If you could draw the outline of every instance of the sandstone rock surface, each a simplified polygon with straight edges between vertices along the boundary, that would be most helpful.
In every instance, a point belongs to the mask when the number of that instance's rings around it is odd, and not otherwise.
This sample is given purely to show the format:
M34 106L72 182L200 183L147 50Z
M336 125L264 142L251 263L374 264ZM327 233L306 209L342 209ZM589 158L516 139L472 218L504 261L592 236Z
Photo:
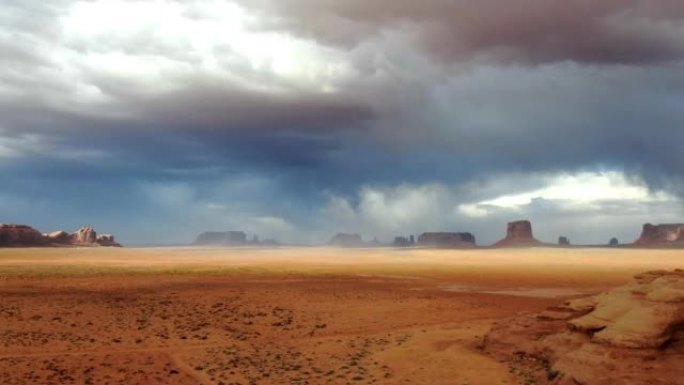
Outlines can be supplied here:
M42 233L31 227L25 225L9 224L0 224L0 247L23 246L41 246L45 244L46 240Z
M641 235L635 242L636 245L652 245L672 243L680 243L684 244L684 224L667 224L653 225L648 223L643 226Z
M92 245L97 243L97 234L95 230L91 227L82 227L70 236L71 244L78 245Z
M483 347L486 352L498 358L507 360L527 377L538 383L572 385L647 384L661 385L670 384L684 384L684 270L650 272L638 275L632 283L592 297L570 300L559 306L550 308L537 315L523 315L495 324L485 339Z
M50 243L64 244L68 244L70 241L70 234L65 231L57 231L46 234L45 235L48 239Z
M505 238L494 244L494 247L520 247L539 246L543 245L541 241L536 240L533 235L531 222L527 220L521 220L508 223L507 226L507 233Z
M427 232L419 235L417 244L418 246L427 247L453 248L470 247L474 247L476 244L475 236L471 233L439 232Z

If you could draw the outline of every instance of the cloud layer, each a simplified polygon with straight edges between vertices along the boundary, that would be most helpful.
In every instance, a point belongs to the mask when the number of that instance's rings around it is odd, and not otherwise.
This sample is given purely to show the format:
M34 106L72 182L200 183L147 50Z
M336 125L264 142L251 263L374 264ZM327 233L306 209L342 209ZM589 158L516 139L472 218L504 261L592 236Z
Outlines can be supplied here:
M684 4L674 0L543 1L539 0L432 1L400 3L389 1L315 1L311 0L201 1L54 0L31 4L10 0L0 6L0 173L0 222L27 222L46 229L94 223L132 242L190 240L197 231L243 227L266 236L303 241L321 241L335 231L358 231L381 237L428 230L473 230L484 241L497 238L503 221L528 216L559 233L563 215L576 238L598 242L594 229L581 230L583 217L610 227L625 226L637 231L641 221L677 220L684 194L684 127ZM563 200L537 194L564 177L569 201L588 175L608 175L606 194L617 196L568 211ZM513 211L490 205L502 197L522 196L530 200ZM631 235L625 228L614 233Z

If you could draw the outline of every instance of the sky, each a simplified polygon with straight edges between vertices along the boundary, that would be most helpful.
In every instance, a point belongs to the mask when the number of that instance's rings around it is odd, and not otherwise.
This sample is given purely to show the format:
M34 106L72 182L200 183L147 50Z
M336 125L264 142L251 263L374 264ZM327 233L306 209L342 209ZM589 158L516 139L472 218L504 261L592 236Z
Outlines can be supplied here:
M46 231L91 225L127 244L190 243L199 232L237 230L286 242L322 243L338 232L360 233L367 239L392 240L394 236L433 231L471 231L482 245L504 237L506 221L531 219L537 238L554 243L562 234L575 243L606 243L613 236L626 243L638 237L642 223L684 222L684 2L677 0L434 0L412 1L382 0L0 0L0 223L24 223Z

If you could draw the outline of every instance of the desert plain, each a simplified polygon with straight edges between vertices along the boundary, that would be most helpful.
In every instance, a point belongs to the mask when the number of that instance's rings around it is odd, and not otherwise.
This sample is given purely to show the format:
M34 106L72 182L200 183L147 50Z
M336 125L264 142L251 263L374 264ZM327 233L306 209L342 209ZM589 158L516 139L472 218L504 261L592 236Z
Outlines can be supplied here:
M536 313L567 299L598 293L626 283L636 274L650 270L684 268L684 250L669 249L538 248L475 250L283 248L137 248L116 249L94 248L0 249L0 384L224 384L434 384L478 385L535 383L509 363L482 352L483 338L494 323L524 312Z

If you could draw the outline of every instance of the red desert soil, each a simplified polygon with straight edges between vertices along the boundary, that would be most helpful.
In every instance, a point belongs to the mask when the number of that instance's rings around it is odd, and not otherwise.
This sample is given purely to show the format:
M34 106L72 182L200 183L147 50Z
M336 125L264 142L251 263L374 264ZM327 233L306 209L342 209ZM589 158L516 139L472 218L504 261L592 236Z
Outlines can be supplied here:
M438 251L373 249L341 250L312 248L275 250L178 248L174 249L22 249L0 250L0 384L340 384L517 384L524 380L513 375L507 363L498 361L480 351L481 339L494 322L524 312L539 312L570 297L597 292L627 283L634 274L648 270L684 267L684 251L674 250L539 249Z

